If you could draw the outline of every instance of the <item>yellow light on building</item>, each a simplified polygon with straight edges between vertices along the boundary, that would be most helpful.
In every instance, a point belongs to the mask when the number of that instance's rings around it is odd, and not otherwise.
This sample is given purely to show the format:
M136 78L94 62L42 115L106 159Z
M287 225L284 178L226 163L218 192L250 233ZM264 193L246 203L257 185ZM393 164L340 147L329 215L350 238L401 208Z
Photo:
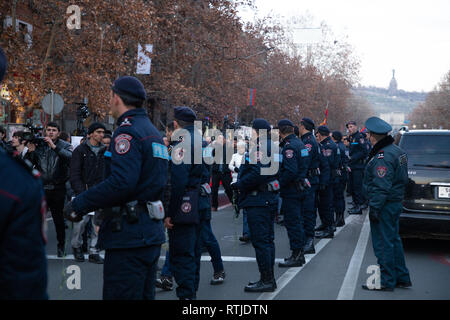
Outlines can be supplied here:
M9 92L7 87L6 84L2 86L0 93L1 98L2 98L9 101L11 99L10 92Z

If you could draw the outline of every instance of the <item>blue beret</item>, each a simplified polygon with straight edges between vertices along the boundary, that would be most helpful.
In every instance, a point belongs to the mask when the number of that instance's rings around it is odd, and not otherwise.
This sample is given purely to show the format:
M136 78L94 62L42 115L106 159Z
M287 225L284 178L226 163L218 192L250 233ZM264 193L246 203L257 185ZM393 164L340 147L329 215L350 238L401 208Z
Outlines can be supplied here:
M264 129L269 130L271 130L270 124L264 119L260 118L258 118L254 120L252 124L252 128L258 130Z
M0 50L0 82L2 81L6 72L7 68L7 60L5 55L1 47Z
M140 100L146 100L146 94L145 89L143 85L140 80L134 77L130 76L124 76L117 79L114 83L112 88L113 92L114 92L120 96L123 96L124 98L128 98Z
M191 108L184 106L174 107L174 115L175 119L184 121L189 122L193 122L197 119L196 114Z
M319 126L317 130L320 134L325 135L325 136L330 134L330 131L328 127L324 125L320 126Z
M342 133L339 131L334 131L332 134L332 136L335 140L340 141L342 140Z
M371 132L377 134L386 134L393 130L392 129L391 125L385 121L377 117L371 117L365 122L365 126L369 132Z
M288 119L283 119L278 122L278 127L287 126L295 127L293 123Z
M313 120L309 118L303 118L301 121L301 122L305 127L307 130L311 130L315 128L315 125Z

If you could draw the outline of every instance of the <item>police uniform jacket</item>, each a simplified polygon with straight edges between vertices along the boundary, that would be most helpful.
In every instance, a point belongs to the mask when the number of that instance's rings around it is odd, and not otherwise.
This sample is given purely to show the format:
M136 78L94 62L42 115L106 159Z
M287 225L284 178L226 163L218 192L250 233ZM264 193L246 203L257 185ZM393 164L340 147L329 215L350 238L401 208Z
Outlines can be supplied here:
M340 141L335 145L337 145L339 154L340 156L339 169L341 174L340 178L341 182L343 180L345 181L347 178L347 171L348 161L347 150L343 142L341 141Z
M18 161L13 159L0 149L0 284L0 300L6 299L10 300L47 299L47 261L45 247L47 241L44 229L46 208L43 186L41 180L31 174L29 169L22 165Z
M250 151L245 153L244 162L241 166L236 185L240 192L239 203L239 208L254 207L262 207L277 204L279 197L276 192L264 191L268 183L276 180L278 174L278 170L272 174L261 174L263 168L268 168L275 161L280 161L272 153L273 146L269 136L266 141L257 141L257 143ZM261 161L264 154L266 156L271 158L271 163L263 164Z
M319 185L319 176L313 172L320 167L320 148L312 132L309 132L301 136L301 139L308 151L309 167L307 177L309 181L312 185Z
M366 167L364 177L364 188L368 195L370 207L380 211L386 202L397 202L403 200L405 189L408 182L407 156L405 152L393 143L394 139L390 136L387 137L379 141L374 147L370 155L370 159Z
M352 170L357 169L364 169L365 165L365 160L368 154L367 145L366 147L366 142L361 133L358 131L353 134L349 136L349 157L350 155L349 165Z
M300 190L296 186L296 182L303 181L307 176L310 160L308 150L300 139L295 134L291 134L284 139L280 145L282 147L281 154L282 159L280 167L279 177L280 187L281 185L280 196L283 198L299 198L300 194L299 195Z
M106 208L124 205L128 202L136 200L143 206L148 201L162 200L164 187L167 180L168 154L161 135L150 121L145 110L140 107L126 112L117 120L118 127L115 131L110 145L111 159L111 173L103 182L84 192L74 199L72 204L75 211L85 213L100 208ZM99 232L99 247L104 249L121 248L135 248L156 245L164 243L165 239L162 221L157 221L150 218L147 213L141 212L138 223L128 224L122 216L122 230L118 232L112 232L111 217L106 217Z
M328 137L321 141L322 151L322 153L324 157L327 161L330 169L330 183L337 183L339 178L338 175L337 170L339 170L340 158L340 151L330 137Z
M203 161L200 157L200 163L195 164L194 154L197 152L194 148L195 141L200 141L203 147L201 132L195 129L193 124L184 128L183 129L185 134L180 141L175 142L171 152L172 161L170 162L171 186L171 198L168 211L165 216L173 218L175 217L182 202L182 198L185 192L197 188L200 192L200 187L203 181L205 181L205 166L203 165ZM185 158L190 156L190 160Z
M331 171L330 164L328 160L325 156L324 153L324 149L322 145L323 144L318 144L319 146L319 167L320 171L319 182L320 185L327 186L330 184L331 178Z

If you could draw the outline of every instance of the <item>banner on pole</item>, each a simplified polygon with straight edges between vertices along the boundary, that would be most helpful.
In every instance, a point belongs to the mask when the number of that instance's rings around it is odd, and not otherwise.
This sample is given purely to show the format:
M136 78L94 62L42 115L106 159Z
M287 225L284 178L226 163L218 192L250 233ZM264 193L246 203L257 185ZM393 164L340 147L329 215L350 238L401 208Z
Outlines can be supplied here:
M255 100L255 90L254 88L250 88L248 92L248 106L254 106Z

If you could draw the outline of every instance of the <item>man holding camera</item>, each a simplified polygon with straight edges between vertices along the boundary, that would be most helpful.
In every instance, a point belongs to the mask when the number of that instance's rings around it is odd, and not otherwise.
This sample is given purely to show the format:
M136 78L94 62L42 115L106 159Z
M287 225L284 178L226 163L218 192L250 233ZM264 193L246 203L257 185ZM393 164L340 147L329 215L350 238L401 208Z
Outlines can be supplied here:
M64 201L66 194L66 189L65 184L69 177L69 166L72 155L72 146L63 140L59 139L60 129L59 125L54 122L50 122L46 127L45 132L45 137L33 142L37 144L31 143L27 144L32 161L36 168L41 173L41 177L44 187L48 207L51 211L57 234L57 253L58 257L64 256L65 228L63 213Z

